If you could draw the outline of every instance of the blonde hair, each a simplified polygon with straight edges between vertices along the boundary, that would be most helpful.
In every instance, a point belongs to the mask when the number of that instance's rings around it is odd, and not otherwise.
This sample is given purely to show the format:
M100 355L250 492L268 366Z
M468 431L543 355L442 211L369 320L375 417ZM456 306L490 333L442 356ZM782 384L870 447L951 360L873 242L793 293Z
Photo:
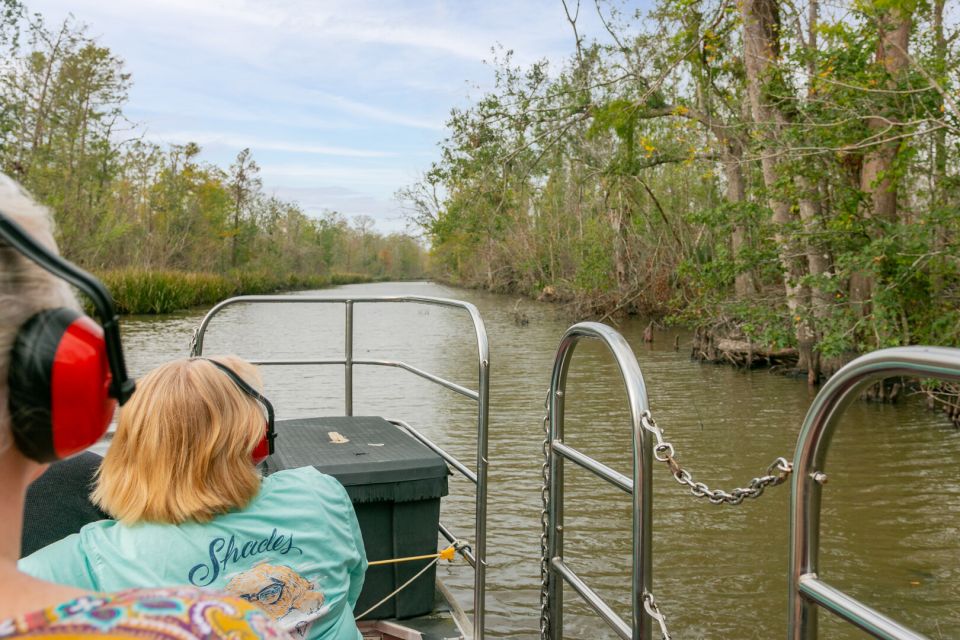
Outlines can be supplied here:
M240 389L230 377L210 362L202 359L181 359L159 366L137 383L137 391L121 410L118 427L98 473L97 485L91 497L103 510L127 524L143 521L175 524L190 521L206 522L220 514L245 507L260 489L260 477L252 461L252 452L265 433L265 417L259 403ZM254 366L234 356L215 357L256 389L261 387L260 377Z
M0 239L0 452L6 450L13 442L10 426L8 377L12 347L18 330L30 317L43 310L60 307L80 308L67 283L44 270ZM0 172L0 211L22 227L34 240L51 251L58 251L53 236L53 223L49 211L35 202L32 197L10 178Z

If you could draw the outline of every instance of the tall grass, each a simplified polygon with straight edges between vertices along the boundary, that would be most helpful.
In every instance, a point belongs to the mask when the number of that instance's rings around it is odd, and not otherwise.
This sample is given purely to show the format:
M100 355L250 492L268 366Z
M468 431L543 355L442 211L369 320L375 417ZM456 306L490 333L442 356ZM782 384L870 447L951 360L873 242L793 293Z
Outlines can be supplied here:
M193 307L213 304L231 296L272 293L284 291L311 289L343 284L370 282L374 279L364 274L332 274L323 276L293 273L289 274L279 274L262 272L237 272L224 275L209 273L124 268L96 273L115 298L119 314L160 314Z

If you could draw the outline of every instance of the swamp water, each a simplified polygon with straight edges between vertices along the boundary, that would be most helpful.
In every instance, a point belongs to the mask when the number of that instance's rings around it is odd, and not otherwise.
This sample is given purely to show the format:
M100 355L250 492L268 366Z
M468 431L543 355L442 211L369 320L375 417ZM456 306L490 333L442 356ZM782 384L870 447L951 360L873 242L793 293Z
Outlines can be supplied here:
M960 638L960 434L938 414L927 412L914 397L892 407L854 402L837 429L827 460L821 538L821 576L832 584L931 638ZM543 406L557 342L571 322L557 307L524 300L518 304L530 322L520 327L514 320L516 299L427 283L380 283L324 289L321 295L420 295L459 298L476 304L485 322L491 349L487 618L489 637L536 638L538 621L541 457ZM735 507L714 505L688 494L659 462L654 468L653 591L675 639L785 638L789 484L769 489L759 498ZM676 329L657 330L652 346L642 343L643 322L629 319L619 327L639 358L653 414L694 479L727 491L762 473L777 455L792 459L799 427L813 396L804 383L761 371L746 372L689 361L689 332ZM476 389L476 345L468 315L461 311L424 305L355 305L354 358L396 358L470 388ZM629 621L630 497L572 464L566 464L566 560ZM273 305L227 308L208 328L204 354L231 352L250 358L343 358L343 305ZM470 466L475 467L475 403L399 369L354 367L354 415L382 415L406 420ZM626 395L612 359L597 341L579 343L568 378L566 442L630 476L631 443ZM338 366L263 367L267 393L280 418L343 414L343 368ZM166 316L125 318L122 333L131 374L138 377L163 361L188 355L190 336L204 314L197 311ZM473 486L454 475L441 517L458 536L471 540ZM567 589L564 637L594 640L616 636ZM470 604L471 568L461 561L437 571L466 604ZM821 638L858 638L867 636L821 612Z

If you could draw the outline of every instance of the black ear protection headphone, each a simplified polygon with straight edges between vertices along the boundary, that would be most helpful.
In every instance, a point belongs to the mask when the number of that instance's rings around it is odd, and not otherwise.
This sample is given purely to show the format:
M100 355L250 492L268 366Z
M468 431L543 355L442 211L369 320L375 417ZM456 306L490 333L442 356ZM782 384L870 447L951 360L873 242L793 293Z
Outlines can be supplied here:
M43 310L29 318L18 330L12 349L8 379L11 426L16 447L26 456L39 462L48 462L67 457L85 449L100 439L106 430L118 403L123 405L135 390L135 382L128 377L124 363L117 316L111 295L98 279L38 243L8 216L0 212L0 238L15 250L53 275L68 282L90 297L101 325L76 310L65 308Z
M275 437L274 424L274 411L272 403L234 371L224 364L209 358L197 357L193 359L204 360L212 364L230 378L242 391L265 407L267 414L267 420L263 437L259 440L252 454L253 463L257 465L261 463L270 455L274 453L274 441Z

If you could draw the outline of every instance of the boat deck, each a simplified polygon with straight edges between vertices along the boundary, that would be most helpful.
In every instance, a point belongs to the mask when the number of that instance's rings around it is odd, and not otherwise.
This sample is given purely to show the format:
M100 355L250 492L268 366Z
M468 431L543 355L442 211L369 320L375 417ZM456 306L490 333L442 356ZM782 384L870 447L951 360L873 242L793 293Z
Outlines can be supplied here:
M434 610L430 614L402 620L388 620L362 621L358 623L364 640L449 640L469 638L470 623L465 614L448 592L442 582L438 581L435 596Z

